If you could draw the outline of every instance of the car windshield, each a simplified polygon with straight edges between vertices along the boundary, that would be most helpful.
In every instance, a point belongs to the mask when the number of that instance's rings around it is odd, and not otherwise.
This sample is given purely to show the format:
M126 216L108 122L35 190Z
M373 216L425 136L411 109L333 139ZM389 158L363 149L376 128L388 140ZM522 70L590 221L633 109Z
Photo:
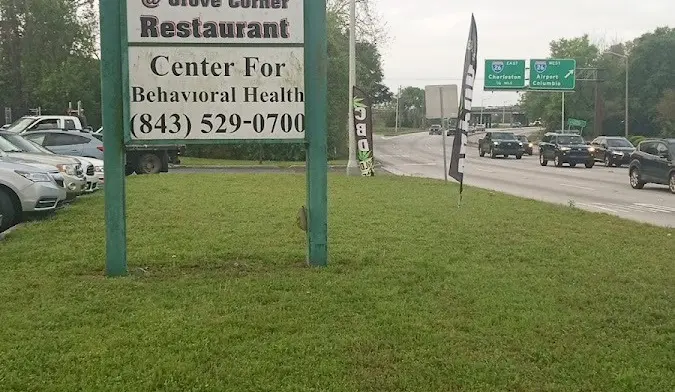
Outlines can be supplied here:
M13 123L7 128L5 129L7 132L18 133L29 126L36 119L32 118L24 118L22 117L17 120Z
M610 147L633 147L633 146L628 140L624 139L607 139L607 145Z
M493 133L492 135L492 139L495 140L515 140L515 135L511 133Z
M18 135L4 135L0 135L0 139L1 138L18 148L23 152L39 153L48 154L53 154L52 152Z
M23 150L8 141L2 137L0 137L0 149L4 152L23 152Z
M575 135L566 135L562 136L558 136L557 139L557 143L563 145L581 144L585 144L585 142L581 136Z

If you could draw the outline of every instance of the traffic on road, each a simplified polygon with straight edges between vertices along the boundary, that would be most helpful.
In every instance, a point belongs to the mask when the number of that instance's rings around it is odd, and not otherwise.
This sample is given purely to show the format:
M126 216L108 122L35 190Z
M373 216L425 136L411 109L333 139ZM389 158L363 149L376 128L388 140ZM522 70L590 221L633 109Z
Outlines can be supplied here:
M675 226L675 167L672 160L675 155L675 139L646 139L634 146L625 138L604 136L588 141L577 133L568 131L544 132L540 142L532 142L535 136L543 133L541 127L492 129L469 135L465 183L528 198L578 207L590 211L608 213L634 220L669 227ZM384 169L394 174L419 176L440 179L444 178L442 139L424 132L390 137L378 136L378 158Z

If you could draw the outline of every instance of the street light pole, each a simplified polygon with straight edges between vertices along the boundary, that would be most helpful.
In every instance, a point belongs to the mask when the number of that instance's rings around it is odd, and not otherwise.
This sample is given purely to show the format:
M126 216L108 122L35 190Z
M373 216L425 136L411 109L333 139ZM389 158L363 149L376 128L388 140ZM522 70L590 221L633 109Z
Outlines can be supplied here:
M356 161L356 143L354 131L354 117L353 113L354 109L353 105L354 97L354 87L356 83L356 72L355 49L355 39L356 29L355 16L356 0L350 0L350 19L349 30L350 34L349 39L349 95L348 118L348 128L349 156L346 169L347 175L359 175L358 165Z
M624 118L625 126L625 137L628 138L629 134L629 119L628 115L629 107L629 67L628 56L624 56L625 64L625 111L624 115L625 119Z
M624 59L625 63L625 100L624 119L625 137L628 138L629 132L629 56L625 54L620 54L615 52L609 51L604 52L610 54L611 54Z

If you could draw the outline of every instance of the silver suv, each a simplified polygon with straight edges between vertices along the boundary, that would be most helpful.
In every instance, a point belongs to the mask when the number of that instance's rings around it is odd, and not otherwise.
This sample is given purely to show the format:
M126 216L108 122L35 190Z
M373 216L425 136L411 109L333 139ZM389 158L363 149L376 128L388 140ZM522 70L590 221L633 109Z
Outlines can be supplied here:
M57 168L64 178L68 201L74 199L85 191L87 185L87 181L81 165L78 160L70 158L47 154L33 153L27 153L18 148L4 139L0 137L0 157L6 162L10 162L32 166L35 164L45 164Z
M0 233L20 221L25 214L50 211L55 210L66 198L66 192L64 185L63 178L58 170L48 165L26 165L7 162L0 158Z

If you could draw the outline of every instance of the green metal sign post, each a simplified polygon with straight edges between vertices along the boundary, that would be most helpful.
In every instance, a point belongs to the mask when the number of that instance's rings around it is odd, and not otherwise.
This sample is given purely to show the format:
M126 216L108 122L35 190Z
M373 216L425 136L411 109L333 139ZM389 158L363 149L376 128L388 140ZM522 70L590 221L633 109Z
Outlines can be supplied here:
M485 60L485 68L484 90L489 91L514 90L523 90L526 86L526 60L500 60Z
M105 156L106 274L110 277L127 275L125 199L125 145L181 144L304 143L307 150L307 199L308 263L314 266L327 266L327 41L325 0L306 0L268 9L262 18L259 9L233 8L226 2L204 3L208 11L185 3L156 0L100 0L102 66L102 102ZM209 12L210 19L202 21L200 12Z
M123 102L122 79L122 64L120 60L122 56L122 10L123 2L116 0L100 0L101 56L102 102L103 138L105 151L104 158L105 178L106 184L104 188L105 202L106 236L106 275L115 277L127 275L126 213L125 208L125 147L123 141Z
M529 90L548 91L571 91L575 89L576 81L576 60L572 59L530 59L529 82Z

